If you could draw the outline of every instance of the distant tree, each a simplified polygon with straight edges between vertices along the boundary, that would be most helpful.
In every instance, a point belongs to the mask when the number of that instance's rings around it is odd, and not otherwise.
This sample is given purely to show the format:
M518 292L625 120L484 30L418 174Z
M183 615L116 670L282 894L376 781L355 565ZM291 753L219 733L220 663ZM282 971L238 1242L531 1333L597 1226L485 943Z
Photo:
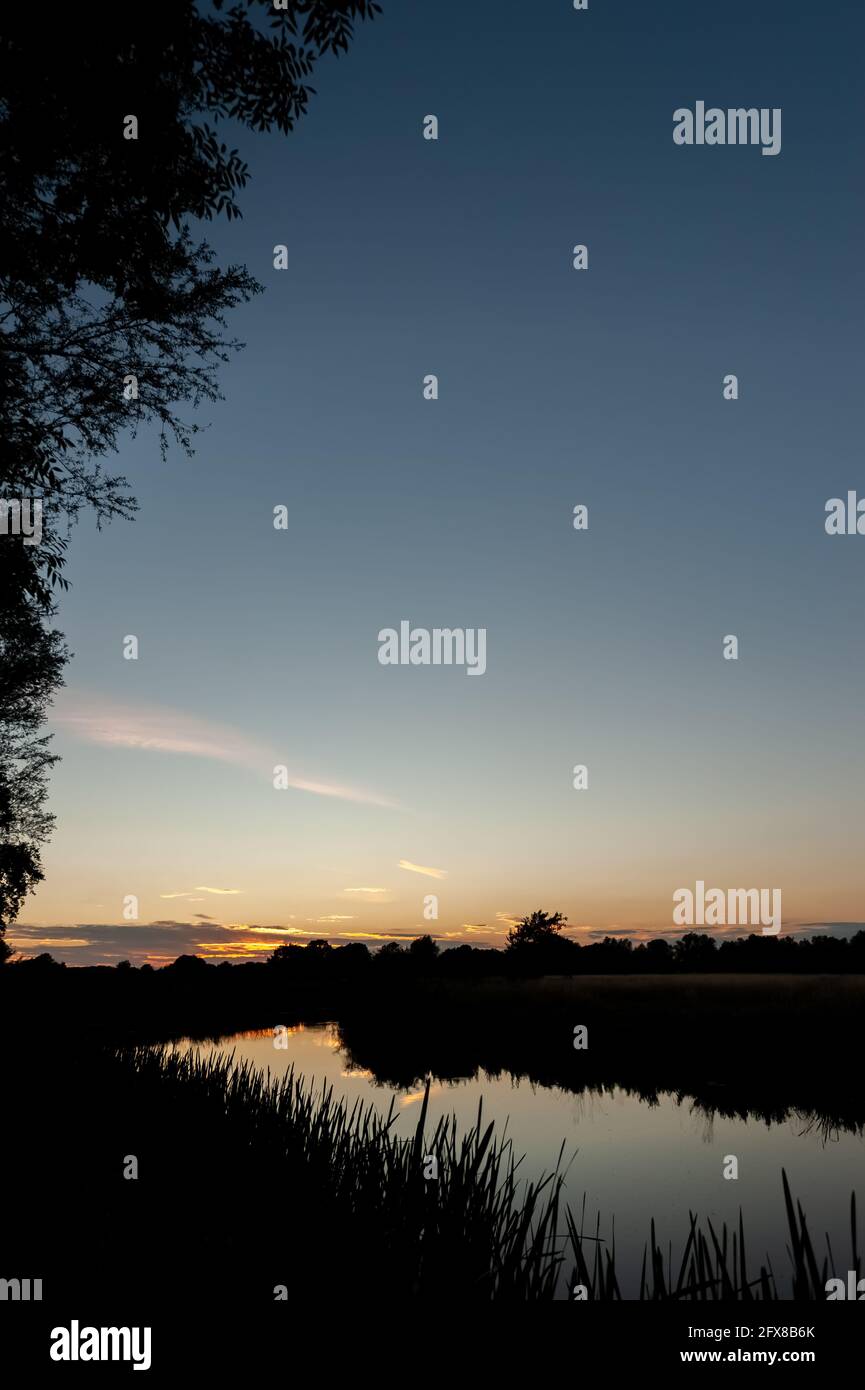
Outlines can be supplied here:
M716 950L716 939L705 933L689 932L682 937L673 945L673 954L676 965L681 971L699 971L712 966Z
M557 938L558 934L567 923L567 918L562 912L548 913L542 910L536 910L519 921L517 925L510 930L507 937L507 951L513 951L533 947L545 946Z
M387 942L380 947L376 953L376 959L380 961L389 962L400 958L405 955L405 949L403 944L393 940Z
M477 949L466 943L440 951L439 970L449 976L478 977L487 974L501 972L504 953L491 948Z
M432 936L427 934L412 941L408 948L409 956L413 963L420 967L428 967L434 964L439 954L439 948Z
M36 956L22 960L19 965L29 972L34 971L42 973L51 971L55 972L66 969L65 962L59 962L49 953L41 953Z
M673 951L669 942L663 938L651 938L643 947L645 962L649 969L653 971L670 969L673 961Z
M548 913L537 909L522 919L508 934L504 955L509 971L521 975L570 974L575 972L580 954L579 944L560 936L561 929L567 924L567 917L561 912Z
M164 970L183 976L202 975L204 971L209 969L208 963L202 957L192 954L183 954L165 966Z
M307 953L310 957L323 958L327 957L333 949L332 944L326 939L314 939L309 941L305 949Z
M356 941L343 944L338 950L338 968L343 969L347 968L352 973L363 970L368 967L371 961L371 957L369 949L365 943Z
M269 965L281 966L285 966L291 963L296 956L301 952L302 948L296 944L292 943L284 943L279 946L270 954L266 963Z
M629 973L633 968L633 943L629 938L625 937L607 935L599 941L584 949L586 956L590 957L590 964L593 971L603 973Z

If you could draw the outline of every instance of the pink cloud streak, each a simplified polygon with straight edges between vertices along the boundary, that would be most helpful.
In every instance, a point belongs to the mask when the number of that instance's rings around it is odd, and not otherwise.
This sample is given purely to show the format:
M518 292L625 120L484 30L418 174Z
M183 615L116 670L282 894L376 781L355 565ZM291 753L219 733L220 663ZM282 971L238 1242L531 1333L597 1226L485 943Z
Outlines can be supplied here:
M271 780L274 767L280 763L280 757L234 728L167 708L125 705L95 697L60 695L50 718L53 724L80 741L111 748L192 756L241 766ZM395 803L370 791L344 785L311 780L288 773L288 785L296 790L358 803L391 808Z

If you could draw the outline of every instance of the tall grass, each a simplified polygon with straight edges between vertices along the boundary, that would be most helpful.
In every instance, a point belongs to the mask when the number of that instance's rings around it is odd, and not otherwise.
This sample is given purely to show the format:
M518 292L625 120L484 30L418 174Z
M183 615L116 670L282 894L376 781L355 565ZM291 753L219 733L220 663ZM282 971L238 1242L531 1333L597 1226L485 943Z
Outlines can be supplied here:
M332 1086L317 1092L292 1069L276 1077L226 1056L151 1045L116 1052L112 1066L121 1068L129 1103L143 1119L156 1147L167 1146L175 1158L190 1143L236 1181L251 1182L268 1200L266 1221L257 1213L241 1243L246 1261L260 1261L266 1248L273 1259L281 1239L290 1247L292 1263L307 1274L313 1263L324 1272L335 1262L351 1281L362 1275L396 1296L541 1301L572 1296L575 1285L582 1285L589 1300L622 1299L614 1244L585 1229L585 1202L579 1222L563 1201L562 1145L554 1172L536 1182L523 1180L511 1140L484 1123L482 1103L475 1123L460 1135L455 1116L441 1119L427 1136L428 1080L414 1136L396 1135L394 1100L385 1116L372 1105L335 1099ZM781 1176L789 1238L787 1279L777 1278L769 1260L754 1271L748 1262L742 1216L733 1232L690 1216L690 1231L680 1256L661 1248L653 1219L640 1273L639 1300L825 1300L825 1281L836 1272L831 1247L819 1263L801 1206L793 1202L785 1172ZM860 1276L855 1197L851 1199L851 1263L843 1266Z
M789 1239L787 1251L791 1269L787 1293L780 1288L769 1260L754 1274L749 1269L741 1210L737 1227L731 1233L725 1223L717 1233L711 1221L701 1228L695 1215L689 1212L690 1228L683 1252L676 1262L670 1249L663 1251L656 1237L655 1221L651 1221L649 1242L644 1250L640 1277L639 1296L640 1301L774 1301L785 1298L800 1301L825 1301L827 1279L836 1276L835 1261L827 1238L827 1253L819 1265L801 1204L793 1202L786 1173L782 1168L782 1184ZM589 1300L619 1300L622 1296L616 1273L615 1248L602 1249L598 1225L594 1236L588 1236L567 1209L568 1239L575 1258L573 1285L582 1285ZM850 1205L851 1263L840 1272L846 1283L847 1269L855 1270L857 1282L861 1275L857 1236L856 1200L853 1192Z
M457 1292L474 1299L513 1298L539 1302L553 1297L564 1257L558 1232L562 1173L557 1172L536 1182L522 1182L510 1139L496 1137L479 1104L476 1124L459 1135L455 1117L441 1119L430 1136L425 1135L429 1095L427 1082L415 1135L406 1139L395 1134L395 1102L384 1116L374 1106L337 1100L330 1086L317 1093L293 1069L276 1077L229 1057L145 1045L116 1053L137 1108L147 1114L151 1137L160 1109L172 1147L178 1141L177 1124L190 1129L200 1150L219 1159L220 1133L230 1147L220 1160L236 1182L240 1161L261 1191L280 1192L268 1218L274 1228L282 1223L294 1265L302 1266L308 1279L309 1261L331 1242L336 1263L358 1269L390 1291L409 1297ZM430 1158L435 1158L437 1177L424 1177ZM272 1256L275 1230L267 1231ZM258 1254L247 1245L247 1260Z

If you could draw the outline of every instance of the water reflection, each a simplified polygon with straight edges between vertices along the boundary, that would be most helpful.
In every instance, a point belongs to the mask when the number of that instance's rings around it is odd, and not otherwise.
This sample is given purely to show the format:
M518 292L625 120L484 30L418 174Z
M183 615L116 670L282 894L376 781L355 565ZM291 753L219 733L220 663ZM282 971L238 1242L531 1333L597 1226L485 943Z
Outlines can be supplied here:
M718 1084L672 1089L640 1082L592 1079L575 1086L542 1083L528 1074L480 1069L472 1077L432 1076L428 1123L430 1132L441 1115L454 1114L463 1129L476 1122L481 1100L485 1119L512 1139L516 1154L526 1155L520 1171L524 1180L535 1180L555 1167L564 1143L563 1166L567 1167L565 1198L586 1229L598 1228L601 1239L616 1245L618 1266L631 1278L632 1297L651 1218L660 1238L676 1245L687 1237L689 1212L733 1227L742 1209L749 1245L755 1256L784 1268L786 1231L781 1190L781 1168L785 1169L823 1254L825 1232L837 1252L849 1245L849 1193L862 1185L865 1146L861 1121L814 1109L759 1104L755 1097L741 1098ZM276 1050L272 1032L246 1033L195 1046L227 1052L277 1074L291 1066L319 1088L330 1086L351 1105L359 1099L386 1112L393 1099L398 1134L413 1135L423 1089L415 1077L395 1085L391 1063L383 1072L347 1044L344 1029L332 1024L295 1028L286 1036L287 1047ZM732 1154L738 1159L738 1180L722 1176Z

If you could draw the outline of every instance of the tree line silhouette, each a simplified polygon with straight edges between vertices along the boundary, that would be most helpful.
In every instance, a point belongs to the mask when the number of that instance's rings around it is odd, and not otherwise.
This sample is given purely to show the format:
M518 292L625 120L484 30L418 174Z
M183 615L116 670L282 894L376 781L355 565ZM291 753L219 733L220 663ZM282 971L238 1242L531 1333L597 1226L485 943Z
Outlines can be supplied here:
M691 931L672 941L660 936L638 943L627 937L609 935L586 944L560 934L568 919L560 912L548 913L539 909L522 918L509 932L504 950L465 943L443 949L430 933L406 942L390 940L372 951L363 941L334 944L326 939L314 939L304 946L292 942L279 945L265 961L213 962L187 953L161 968L146 963L138 967L123 959L113 969L122 974L133 970L142 975L168 972L191 986L213 971L268 971L291 981L361 980L367 975L381 981L431 976L481 978L489 975L522 978L542 975L740 973L843 974L865 972L865 929L847 938L822 933L804 936L750 934L721 940L707 931ZM65 968L46 953L7 966L42 972ZM110 972L110 966L77 967Z

